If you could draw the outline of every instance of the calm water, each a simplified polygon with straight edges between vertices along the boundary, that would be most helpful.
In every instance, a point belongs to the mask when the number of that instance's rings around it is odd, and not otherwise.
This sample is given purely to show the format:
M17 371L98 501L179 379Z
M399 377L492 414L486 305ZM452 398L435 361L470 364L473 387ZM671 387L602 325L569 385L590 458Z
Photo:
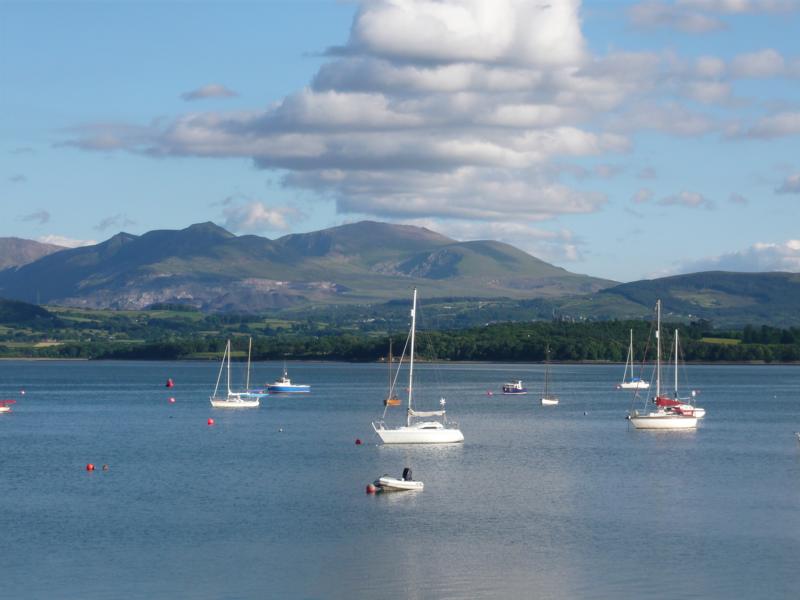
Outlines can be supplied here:
M619 366L554 366L554 378L563 403L554 409L535 406L536 397L486 396L505 380L520 377L534 390L543 377L541 365L421 365L419 383L424 407L434 407L441 393L465 434L466 444L447 447L380 447L369 423L381 414L387 371L380 365L290 363L290 377L313 385L310 397L268 397L260 409L233 411L210 408L207 399L216 378L216 363L109 363L0 361L0 397L22 397L11 415L0 415L0 596L10 598L347 598L391 595L402 598L797 598L800 582L800 448L792 433L800 428L800 367L698 366L687 369L709 415L696 432L648 432L631 430L624 419L631 393L612 389L622 372ZM382 473L399 474L407 464L425 484L424 493L365 495L364 485ZM255 366L254 379L267 382L280 374L281 364L263 363ZM88 462L110 465L110 471L85 472ZM177 382L172 391L163 387L168 376Z

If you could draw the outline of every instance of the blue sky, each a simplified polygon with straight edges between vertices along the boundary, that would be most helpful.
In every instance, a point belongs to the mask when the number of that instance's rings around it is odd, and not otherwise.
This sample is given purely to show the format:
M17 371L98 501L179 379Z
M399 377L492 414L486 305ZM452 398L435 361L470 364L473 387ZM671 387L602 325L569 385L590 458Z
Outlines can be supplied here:
M0 235L72 244L103 240L121 230L136 233L212 220L232 231L276 237L366 219L423 225L458 239L501 239L569 270L623 281L705 269L800 271L800 2L789 0L650 0L643 2L601 2L570 0L408 0L245 2L16 2L0 1Z

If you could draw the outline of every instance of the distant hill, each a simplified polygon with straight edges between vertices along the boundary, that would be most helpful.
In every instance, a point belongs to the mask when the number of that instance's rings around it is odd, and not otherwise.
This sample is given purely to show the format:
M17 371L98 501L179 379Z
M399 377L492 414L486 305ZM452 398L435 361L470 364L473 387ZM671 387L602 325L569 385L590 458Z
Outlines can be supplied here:
M608 319L624 319L650 316L657 299L661 299L665 318L681 320L712 320L716 326L740 326L746 324L767 324L779 327L800 326L800 274L783 272L745 273L710 271L627 283L607 288L589 296L569 299L559 303L558 308L563 314L581 318Z
M14 237L2 237L0 240L0 270L12 267L17 267L25 265L35 261L42 257L64 249L63 247Z
M155 230L139 236L121 233L97 245L64 250L20 267L0 272L0 295L25 301L99 308L142 308L159 303L185 303L210 311L258 311L309 304L373 303L407 297L412 286L423 288L425 297L534 298L559 298L565 295L597 292L615 282L569 272L540 260L512 246L494 241L459 242L424 228L366 221L309 233L288 235L275 240L252 235L237 236L212 223L196 224L182 230Z
M46 326L51 327L59 324L59 319L54 315L45 309L28 303L0 298L0 324L5 324L17 326L29 326L34 328Z

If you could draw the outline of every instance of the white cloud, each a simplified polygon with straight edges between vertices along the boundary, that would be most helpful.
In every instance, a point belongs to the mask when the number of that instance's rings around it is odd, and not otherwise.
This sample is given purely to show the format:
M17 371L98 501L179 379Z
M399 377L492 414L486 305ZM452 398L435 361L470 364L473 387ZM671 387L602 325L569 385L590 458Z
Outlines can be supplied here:
M54 234L38 237L37 241L41 243L50 244L70 248L88 246L97 244L97 240L83 240L71 238Z
M683 191L677 194L667 196L658 201L658 204L664 206L682 206L688 208L703 208L710 209L714 207L714 203L700 193L687 191Z
M727 28L722 16L749 14L776 14L797 11L800 7L798 0L678 0L673 3L660 0L647 0L633 5L629 10L629 19L634 26L646 28L658 27L678 30L686 33L701 34Z
M430 0L375 0L361 5L352 28L349 45L352 50L401 61L455 63L464 62L541 65L570 65L580 61L584 53L584 44L578 16L580 2L576 0L542 3L523 0L461 0L450 2Z
M786 136L796 135L800 134L800 112L781 112L761 118L752 126L743 133L738 135L743 137L768 139Z
M779 194L800 194L800 173L787 176L783 183L778 188L774 191Z
M655 0L634 4L629 11L629 18L634 26L646 28L658 27L678 30L688 33L704 33L725 28L723 22L716 17L710 16L683 6Z
M714 270L745 272L785 271L790 272L800 272L800 240L788 240L780 243L757 243L743 250L683 263L673 268L673 273L685 273Z
M235 97L239 95L223 85L212 83L190 91L181 94L181 98L186 101L192 101L211 98L226 98Z
M190 156L251 159L257 168L281 172L285 186L313 190L318 198L335 201L340 213L396 218L437 217L441 219L532 224L561 216L599 211L607 203L606 195L579 187L593 177L615 177L622 154L631 151L633 135L654 131L673 136L696 137L721 131L726 124L714 103L735 111L731 88L732 72L750 76L775 71L776 53L769 51L740 56L734 66L715 56L683 58L672 52L629 52L613 49L602 55L591 55L581 33L580 1L480 0L366 0L359 5L345 47L332 50L308 86L268 106L248 111L193 112L139 126L114 123L91 124L78 129L66 144L89 150L125 150L155 157ZM634 7L655 25L662 21L698 30L722 26L717 17L740 9L721 2L648 2ZM247 209L240 203L223 217L239 229L284 228L288 213L269 207ZM599 157L593 170L568 163L582 157ZM661 202L693 206L691 197L675 196ZM214 96L211 85L185 95ZM704 20L685 20L686 13L712 14ZM741 10L755 12L754 2L747 2ZM654 178L654 170L644 171L638 177ZM766 123L753 125L753 137ZM563 182L571 173L573 188ZM703 197L699 205L712 206Z
M736 77L743 78L764 78L775 77L783 74L786 65L784 59L778 52L773 49L766 49L755 52L739 55L733 58L730 65L731 74Z
M285 231L289 229L287 218L299 214L295 209L286 207L270 207L259 201L242 202L229 201L222 211L225 228L235 232L256 233L272 230Z

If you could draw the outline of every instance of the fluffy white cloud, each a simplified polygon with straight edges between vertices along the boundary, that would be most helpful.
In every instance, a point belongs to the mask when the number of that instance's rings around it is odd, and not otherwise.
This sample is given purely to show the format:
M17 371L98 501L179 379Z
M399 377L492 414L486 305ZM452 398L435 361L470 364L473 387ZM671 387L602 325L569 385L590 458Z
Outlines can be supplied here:
M456 0L449 2L430 0L374 0L362 5L352 28L349 45L352 50L401 61L455 63L464 62L541 65L571 65L583 59L584 45L578 15L580 0L560 0L556 2L542 3L525 0Z
M257 168L282 171L284 186L313 190L319 198L333 199L341 213L391 218L437 218L470 226L476 219L503 226L520 223L528 228L546 219L601 210L607 200L604 194L581 188L592 177L614 177L621 154L631 151L631 136L651 131L673 136L701 136L721 131L727 124L712 104L736 110L730 86L735 78L791 72L794 65L772 50L743 55L728 63L715 56L683 58L672 52L628 52L616 50L592 56L582 36L579 0L492 0L364 0L358 8L345 47L332 49L307 88L301 89L268 106L246 111L194 112L140 126L115 123L95 124L80 128L67 144L89 150L126 150L156 157L193 156L251 159ZM767 9L749 0L686 1L677 3L647 2L635 6L630 15L644 24L673 26L698 31L723 26L718 16ZM228 227L242 231L286 228L289 214L282 209L240 202L227 206L222 217ZM790 113L784 114L782 123L758 122L745 135L767 138L792 129ZM217 83L184 94L185 100L228 96L233 93ZM687 193L661 200L663 204L712 207L710 200ZM569 163L580 157L601 157L595 170ZM653 178L653 169L640 172L639 178ZM572 174L572 188L564 182Z
M98 243L96 240L83 240L71 238L54 234L48 235L37 237L37 241L41 243L50 244L70 248L80 247L94 245Z
M285 207L270 207L260 201L252 201L243 203L230 200L222 211L225 228L235 232L258 233L270 230L286 231L290 227L287 218L297 214L296 209Z
M788 240L780 243L757 243L745 249L721 255L684 263L675 267L672 273L687 273L701 271L716 270L746 272L781 271L800 272L800 240Z
M224 85L212 83L203 86L194 90L181 94L181 98L186 101L192 101L210 98L227 98L239 96L238 94L224 86Z

